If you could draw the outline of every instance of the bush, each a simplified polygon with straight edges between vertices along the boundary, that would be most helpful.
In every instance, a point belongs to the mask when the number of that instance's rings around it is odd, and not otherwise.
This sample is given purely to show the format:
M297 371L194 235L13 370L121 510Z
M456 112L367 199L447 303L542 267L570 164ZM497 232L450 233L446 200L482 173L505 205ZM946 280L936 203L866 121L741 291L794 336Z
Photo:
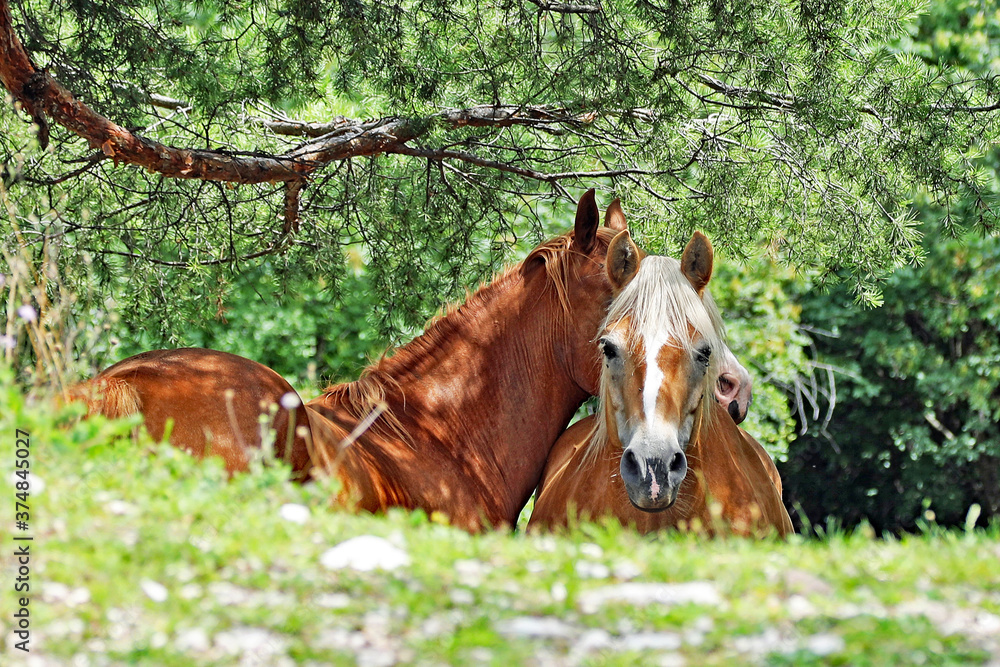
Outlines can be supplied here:
M845 305L850 298L844 289L802 294L803 322L829 331L832 335L816 337L817 348L823 359L840 368L835 419L827 425L811 424L807 433L796 442L783 469L787 501L799 503L813 521L834 517L851 526L866 518L878 530L912 529L923 508L930 508L939 523L961 525L972 503L981 505L981 524L1000 513L1000 309L996 293L1000 284L1000 238L969 235L957 241L927 229L925 266L898 270L886 284L883 307L868 310Z

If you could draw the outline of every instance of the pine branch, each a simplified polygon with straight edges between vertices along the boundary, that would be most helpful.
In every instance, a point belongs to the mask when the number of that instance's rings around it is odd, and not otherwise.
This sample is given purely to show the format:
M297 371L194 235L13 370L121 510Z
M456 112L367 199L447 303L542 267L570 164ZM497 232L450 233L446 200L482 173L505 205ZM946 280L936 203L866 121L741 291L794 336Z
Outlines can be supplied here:
M187 102L154 93L148 94L148 100L151 105L157 107L174 110L190 108L190 106Z
M591 14L602 13L603 9L598 5L581 5L569 3L560 3L546 2L542 0L528 0L533 4L537 6L541 10L555 13L572 14Z
M423 119L413 119L409 122L421 125L439 123L451 128L470 127L505 127L522 126L551 131L555 130L554 125L583 125L592 123L596 116L592 113L574 114L561 107L550 105L535 105L525 106L497 104L493 105L480 105L463 109L449 109ZM260 125L279 135L317 138L373 129L397 119L386 119L374 121L360 121L339 117L329 122L309 122L290 119L268 119L251 116L249 122ZM640 119L647 110L639 109L634 111Z
M795 108L800 100L794 96L770 91L731 85L704 74L695 74L696 78L704 85L712 90L732 99L749 100L782 110L790 110ZM1000 110L1000 103L989 105L975 106L935 104L930 107L935 111L954 113L960 112L969 114L988 113ZM863 105L858 109L863 113L873 116L884 122L882 117L871 105ZM701 100L707 102L706 97L695 95Z
M528 127L552 132L559 126L581 126L594 122L596 113L575 113L558 106L481 105L464 109L449 109L424 118L388 118L369 121L356 121L340 118L328 123L307 123L291 120L251 119L278 134L310 137L309 141L282 155L251 154L220 150L177 148L149 139L118 125L86 106L47 72L36 68L14 32L8 1L0 0L0 80L47 134L46 116L86 140L91 146L118 163L132 164L167 177L248 184L286 182L285 229L294 230L297 226L298 193L310 174L328 163L356 157L391 153L439 160L453 159L550 183L569 178L663 173L632 169L585 172L547 173L456 151L417 149L405 145L440 125L453 129L465 127ZM152 94L149 101L158 107L179 108L183 102ZM545 5L554 11L574 9L567 5Z
M672 174L675 170L658 170L631 168L594 171L574 171L550 173L538 171L483 158L465 152L441 149L437 150L415 148L407 146L401 146L387 151L388 152L424 158L434 161L454 160L509 173L513 173L523 177L548 183L555 183L562 180L608 178L623 176L650 176Z
M739 99L748 99L763 103L781 109L789 109L794 108L796 101L794 97L775 92L753 89L730 85L704 74L697 74L696 78L703 84L715 91L721 93L727 97Z

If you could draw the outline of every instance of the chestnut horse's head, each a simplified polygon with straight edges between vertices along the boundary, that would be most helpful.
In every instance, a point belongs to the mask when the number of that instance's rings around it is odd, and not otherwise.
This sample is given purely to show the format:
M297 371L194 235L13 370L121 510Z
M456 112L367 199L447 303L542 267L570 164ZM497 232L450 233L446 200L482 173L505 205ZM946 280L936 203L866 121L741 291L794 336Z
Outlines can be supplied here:
M593 440L594 446L620 446L623 450L619 472L633 506L644 511L660 511L672 506L687 471L686 449L712 411L707 404L715 398L720 363L728 350L723 340L721 320L706 288L713 270L713 250L708 238L696 231L686 248L680 262L668 257L643 256L626 232L620 233L609 245L607 273L616 293L598 340L604 359L601 375L602 414Z
M558 330L557 337L561 344L558 361L586 395L596 395L599 387L600 361L594 342L594 336L606 316L608 307L616 291L605 268L610 242L628 227L618 199L614 200L606 211L605 223L602 227L594 189L589 189L579 200L573 232L550 241L536 248L525 261L522 269L526 274L544 265L547 283L554 288L559 304L558 312L552 311L553 324Z

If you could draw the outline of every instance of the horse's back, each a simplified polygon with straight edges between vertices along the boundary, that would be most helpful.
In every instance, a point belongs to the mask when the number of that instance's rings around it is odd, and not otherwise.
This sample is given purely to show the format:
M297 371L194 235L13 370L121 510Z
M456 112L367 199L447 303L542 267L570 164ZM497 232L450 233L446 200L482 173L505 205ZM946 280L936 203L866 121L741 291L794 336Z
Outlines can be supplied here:
M155 440L163 440L170 423L169 441L199 457L209 454L221 456L230 472L246 471L249 461L249 449L261 447L263 442L262 422L276 432L275 452L283 457L291 439L288 461L297 472L307 475L310 464L306 440L295 433L298 427L310 428L308 418L302 408L295 409L294 423L290 419L291 411L282 406L282 398L289 394L298 397L291 385L271 368L231 353L197 348L147 351L116 363L70 393L87 401L89 411L114 418L141 411L147 431Z

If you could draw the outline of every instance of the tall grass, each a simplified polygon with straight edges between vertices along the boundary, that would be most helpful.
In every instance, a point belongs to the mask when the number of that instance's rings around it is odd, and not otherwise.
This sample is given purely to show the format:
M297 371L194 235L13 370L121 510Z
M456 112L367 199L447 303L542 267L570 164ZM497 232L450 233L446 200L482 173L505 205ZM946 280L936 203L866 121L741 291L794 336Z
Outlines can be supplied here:
M94 352L106 348L113 318L96 299L93 293L84 293L83 298L70 287L61 267L60 254L65 239L58 223L59 213L53 209L25 214L19 211L8 190L0 183L0 198L5 225L11 231L4 235L0 251L3 263L0 273L0 319L4 328L0 342L4 363L14 370L16 379L36 396L64 394L67 387L94 370ZM77 269L85 273L90 269L86 263Z

